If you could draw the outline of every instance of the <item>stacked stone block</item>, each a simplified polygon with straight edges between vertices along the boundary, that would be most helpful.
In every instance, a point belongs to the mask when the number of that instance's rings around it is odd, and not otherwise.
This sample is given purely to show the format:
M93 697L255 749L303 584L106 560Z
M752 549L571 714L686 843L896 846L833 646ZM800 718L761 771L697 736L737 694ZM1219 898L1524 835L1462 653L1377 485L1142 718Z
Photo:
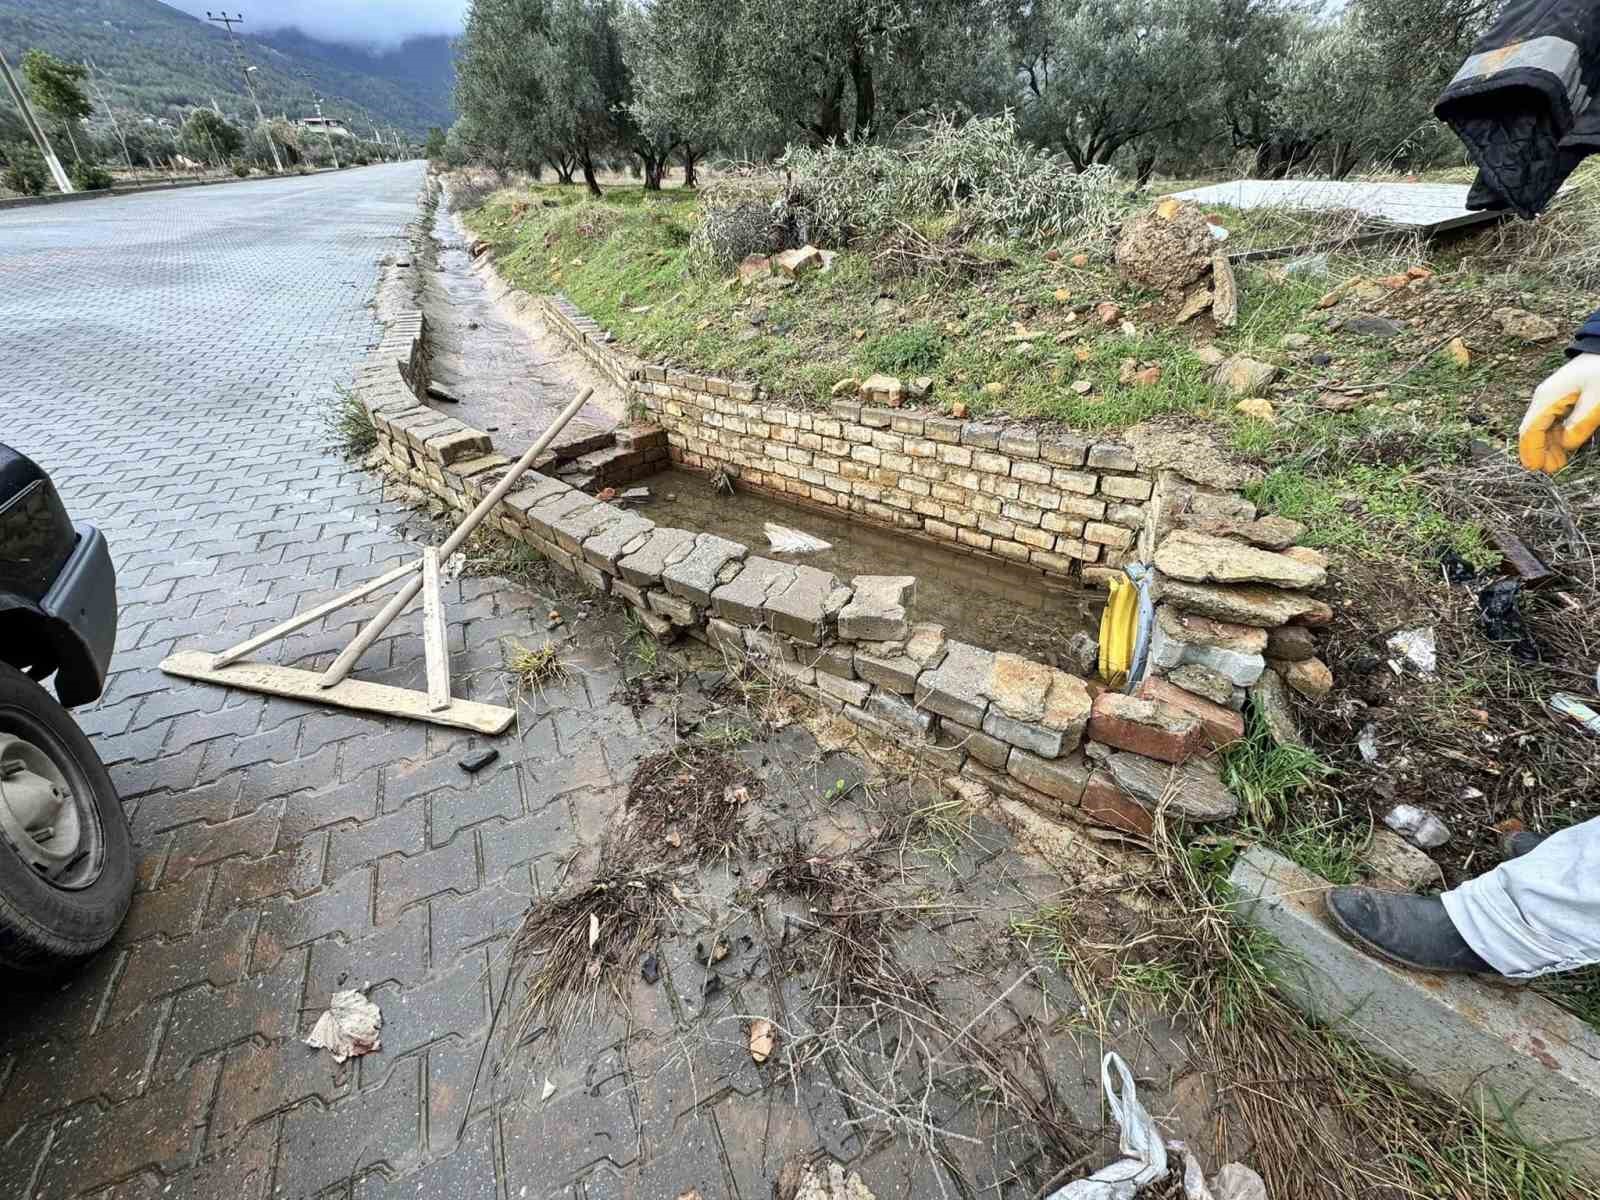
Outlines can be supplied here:
M854 516L1058 575L1102 579L1130 559L1153 486L1126 447L1064 435L837 401L827 413L795 410L773 403L754 386L646 365L634 386L651 418L667 430L673 458L692 469L727 472L746 486L792 500L846 511Z
M541 296L536 300L540 313L553 329L564 337L598 370L624 394L629 392L640 368L640 363L613 345L615 337L561 294Z
M1188 712L1204 726L1211 741L1221 741L1242 735L1245 698L1254 694L1258 708L1278 705L1284 684L1317 701L1331 688L1331 672L1318 656L1315 630L1332 620L1332 608L1311 593L1325 583L1327 560L1316 550L1294 545L1304 531L1299 523L1279 517L1259 515L1254 504L1240 496L1199 486L1171 470L1158 474L1150 505L1150 520L1140 535L1140 556L1153 566L1152 592L1156 600L1145 675L1136 696Z

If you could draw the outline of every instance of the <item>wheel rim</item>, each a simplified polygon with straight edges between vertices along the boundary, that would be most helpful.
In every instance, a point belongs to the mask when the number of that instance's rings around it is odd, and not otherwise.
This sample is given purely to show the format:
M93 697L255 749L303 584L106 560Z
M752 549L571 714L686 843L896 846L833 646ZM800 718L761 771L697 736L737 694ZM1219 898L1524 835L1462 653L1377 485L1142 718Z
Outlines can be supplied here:
M104 865L104 838L90 783L57 737L26 714L13 710L0 712L0 838L39 880L62 890L76 890L91 886L99 876Z

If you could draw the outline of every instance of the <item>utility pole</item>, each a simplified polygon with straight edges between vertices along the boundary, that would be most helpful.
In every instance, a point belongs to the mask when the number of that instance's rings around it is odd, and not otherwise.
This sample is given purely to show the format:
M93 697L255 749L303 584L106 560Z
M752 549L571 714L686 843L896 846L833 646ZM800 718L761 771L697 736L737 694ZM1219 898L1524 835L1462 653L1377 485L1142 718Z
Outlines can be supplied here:
M107 101L98 83L96 73L97 69L90 59L85 58L83 62L91 85L94 89L97 101L110 118L115 132L123 149L125 160L130 171L134 169L128 144L113 110Z
M329 127L324 122L323 127L334 169L339 170L340 166ZM314 94L315 111L319 119L323 118L322 101L319 94Z
M3 76L8 90L20 111L25 125L44 157L59 190L64 193L72 193L74 189L52 148L42 126L34 113L25 93L17 82L4 55L0 51L0 72Z
M224 25L227 30L244 82L257 114L259 124L265 128L275 172L282 173L283 168L275 140L265 118L250 76L257 68L245 64L242 48L233 28L234 24L242 24L244 19L240 12L230 17L225 11L215 16L208 10L206 14L208 21Z

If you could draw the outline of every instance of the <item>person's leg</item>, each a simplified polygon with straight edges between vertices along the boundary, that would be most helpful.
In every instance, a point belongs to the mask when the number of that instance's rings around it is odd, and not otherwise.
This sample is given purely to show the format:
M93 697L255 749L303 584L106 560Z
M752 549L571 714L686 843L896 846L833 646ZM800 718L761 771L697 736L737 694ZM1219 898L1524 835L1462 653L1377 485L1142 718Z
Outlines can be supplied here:
M1600 817L1551 835L1526 853L1440 896L1452 924L1466 943L1501 974L1514 977L1530 977L1600 962Z

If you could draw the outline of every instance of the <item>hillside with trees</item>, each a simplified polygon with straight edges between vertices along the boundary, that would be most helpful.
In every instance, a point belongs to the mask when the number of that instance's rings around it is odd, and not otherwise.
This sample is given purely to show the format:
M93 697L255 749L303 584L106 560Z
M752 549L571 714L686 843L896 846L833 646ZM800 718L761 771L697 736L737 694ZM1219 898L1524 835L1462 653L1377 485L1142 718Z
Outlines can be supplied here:
M216 104L230 117L255 119L233 48L223 30L154 0L0 0L0 44L11 54L38 47L70 62L92 61L105 102L117 109L181 123L189 109ZM279 32L265 37L239 36L246 63L258 68L253 77L265 112L294 119L312 112L314 95L323 96L324 110L364 134L371 125L392 126L420 140L430 126L451 122L449 42L441 38L417 39L388 56L324 44L299 34Z

